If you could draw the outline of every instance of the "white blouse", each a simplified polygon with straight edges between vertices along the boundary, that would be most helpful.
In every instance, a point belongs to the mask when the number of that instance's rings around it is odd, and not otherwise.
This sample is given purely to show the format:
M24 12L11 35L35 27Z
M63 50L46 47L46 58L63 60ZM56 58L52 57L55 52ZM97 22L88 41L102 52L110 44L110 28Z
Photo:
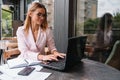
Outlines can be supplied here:
M104 33L104 43L106 46L110 44L111 40L112 31L111 30L107 32L106 30Z
M20 49L21 54L18 56L23 58L26 59L39 60L37 58L38 54L45 54L45 50L44 49L46 45L47 45L47 46L49 50L49 51L54 52L52 51L57 50L55 46L55 45L52 32L50 28L46 28L48 29L45 31L44 31L40 28L39 27L38 34L36 42L34 40L31 28L29 28L29 31L27 36L25 36L24 27L22 26L18 28L17 32L18 46L19 51Z

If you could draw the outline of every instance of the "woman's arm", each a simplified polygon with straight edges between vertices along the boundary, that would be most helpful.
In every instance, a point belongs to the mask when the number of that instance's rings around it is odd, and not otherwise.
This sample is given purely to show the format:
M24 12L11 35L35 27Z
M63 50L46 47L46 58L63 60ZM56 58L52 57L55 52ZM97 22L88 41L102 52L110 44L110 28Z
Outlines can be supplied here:
M47 32L47 44L48 48L50 51L54 56L55 57L57 58L58 57L64 58L65 54L63 53L59 53L56 48L55 45L54 39L51 29L48 29Z
M25 42L25 37L24 32L22 28L23 27L19 27L17 31L17 36L18 44L18 48L20 51L21 52L20 57L27 59L30 59L37 60L37 57L39 53L31 51L29 49Z
M52 53L55 51L57 51L57 48L56 50L54 39L52 31L49 27L46 31L47 42L47 46L51 54Z

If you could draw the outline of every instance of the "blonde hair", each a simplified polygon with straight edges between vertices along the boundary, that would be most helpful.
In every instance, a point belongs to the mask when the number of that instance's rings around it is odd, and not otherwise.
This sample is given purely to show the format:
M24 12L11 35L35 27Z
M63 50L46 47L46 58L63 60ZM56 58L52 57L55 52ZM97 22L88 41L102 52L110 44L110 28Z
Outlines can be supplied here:
M41 27L43 30L44 32L46 30L48 26L47 19L47 12L45 6L39 2L33 2L28 10L27 15L25 20L24 27L25 27L24 30L27 36L29 28L31 25L31 20L30 13L34 12L35 10L39 8L43 8L45 11L45 19L41 26Z

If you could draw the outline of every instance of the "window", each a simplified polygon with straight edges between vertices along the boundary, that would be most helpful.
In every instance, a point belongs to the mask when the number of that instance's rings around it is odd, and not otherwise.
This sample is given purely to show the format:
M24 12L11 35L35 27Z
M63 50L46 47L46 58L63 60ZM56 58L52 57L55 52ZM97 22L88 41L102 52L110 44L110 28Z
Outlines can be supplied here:
M2 37L8 37L12 36L12 17L13 13L10 9L9 5L2 5L2 30L1 34L2 32Z
M114 36L116 40L119 39L120 31L120 22L119 24L120 20L120 1L118 0L77 0L77 19L75 28L76 28L75 30L76 36L79 36L83 34L95 34L99 21L100 17L102 17L102 15L108 12L112 14L113 16L113 25L112 29L114 33Z

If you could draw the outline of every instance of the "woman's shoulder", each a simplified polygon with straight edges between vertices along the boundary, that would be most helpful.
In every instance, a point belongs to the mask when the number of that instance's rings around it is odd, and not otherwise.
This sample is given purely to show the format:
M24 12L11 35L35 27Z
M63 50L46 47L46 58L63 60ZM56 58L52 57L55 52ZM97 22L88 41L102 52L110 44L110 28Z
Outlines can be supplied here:
M52 28L51 27L47 27L46 30L52 30Z
M24 31L24 27L23 26L19 26L17 30L17 32L23 32Z
M24 26L19 26L18 29L24 29Z
M52 35L53 33L52 29L49 27L48 27L45 32L46 32L47 35Z
M49 27L47 27L46 30L46 32L51 32L53 30Z

